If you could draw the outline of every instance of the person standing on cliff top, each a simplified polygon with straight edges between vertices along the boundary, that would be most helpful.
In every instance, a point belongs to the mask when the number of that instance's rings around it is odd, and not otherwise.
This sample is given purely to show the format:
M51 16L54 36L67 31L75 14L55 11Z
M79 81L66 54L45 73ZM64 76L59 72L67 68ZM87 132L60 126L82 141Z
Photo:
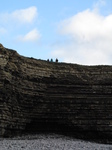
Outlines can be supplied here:
M58 59L56 57L56 63L58 63Z

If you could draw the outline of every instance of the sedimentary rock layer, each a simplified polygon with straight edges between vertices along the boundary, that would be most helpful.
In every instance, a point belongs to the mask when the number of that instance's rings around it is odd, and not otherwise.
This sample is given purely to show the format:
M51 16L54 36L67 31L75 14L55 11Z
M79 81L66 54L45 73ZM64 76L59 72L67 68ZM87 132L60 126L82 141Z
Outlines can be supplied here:
M19 55L16 51L5 48L0 44L0 136L10 136L19 134L25 132L33 132L46 131L50 132L54 131L58 132L59 131L75 134L77 132L103 133L101 134L106 136L111 138L112 130L112 66L85 66L74 64L60 63L50 62L24 57Z

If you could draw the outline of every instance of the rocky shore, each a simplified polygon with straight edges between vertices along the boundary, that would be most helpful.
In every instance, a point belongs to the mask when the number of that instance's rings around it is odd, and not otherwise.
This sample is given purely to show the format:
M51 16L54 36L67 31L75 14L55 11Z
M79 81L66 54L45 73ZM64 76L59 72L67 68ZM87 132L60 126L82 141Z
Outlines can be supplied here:
M35 135L31 136L27 135L27 136L18 137L11 139L0 139L0 150L110 150L112 149L112 145L108 145L95 143L86 141L80 140L75 139L60 135L52 134L41 134L39 135Z

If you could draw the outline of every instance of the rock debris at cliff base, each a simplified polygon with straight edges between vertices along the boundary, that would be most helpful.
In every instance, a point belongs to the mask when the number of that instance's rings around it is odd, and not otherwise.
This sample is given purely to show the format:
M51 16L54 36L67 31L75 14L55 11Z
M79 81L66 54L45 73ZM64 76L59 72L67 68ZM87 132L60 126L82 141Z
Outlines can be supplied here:
M68 150L110 150L112 149L112 145L99 144L91 142L83 141L84 140L79 140L75 139L60 135L52 134L39 134L41 135L37 135L29 136L29 135L16 138L10 139L0 139L0 150L7 150L5 149L12 150L32 150L30 149L35 150Z

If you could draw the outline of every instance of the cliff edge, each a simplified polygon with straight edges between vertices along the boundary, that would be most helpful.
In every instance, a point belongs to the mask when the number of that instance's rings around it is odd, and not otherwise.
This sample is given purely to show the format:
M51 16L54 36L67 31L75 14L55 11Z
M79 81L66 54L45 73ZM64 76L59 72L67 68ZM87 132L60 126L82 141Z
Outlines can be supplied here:
M27 133L50 132L56 132L63 133L74 136L80 133L80 137L91 138L97 138L102 139L106 142L111 143L112 135L112 66L85 66L73 64L60 63L50 62L24 57L19 55L16 51L5 48L0 44L0 137L8 137L20 134Z

